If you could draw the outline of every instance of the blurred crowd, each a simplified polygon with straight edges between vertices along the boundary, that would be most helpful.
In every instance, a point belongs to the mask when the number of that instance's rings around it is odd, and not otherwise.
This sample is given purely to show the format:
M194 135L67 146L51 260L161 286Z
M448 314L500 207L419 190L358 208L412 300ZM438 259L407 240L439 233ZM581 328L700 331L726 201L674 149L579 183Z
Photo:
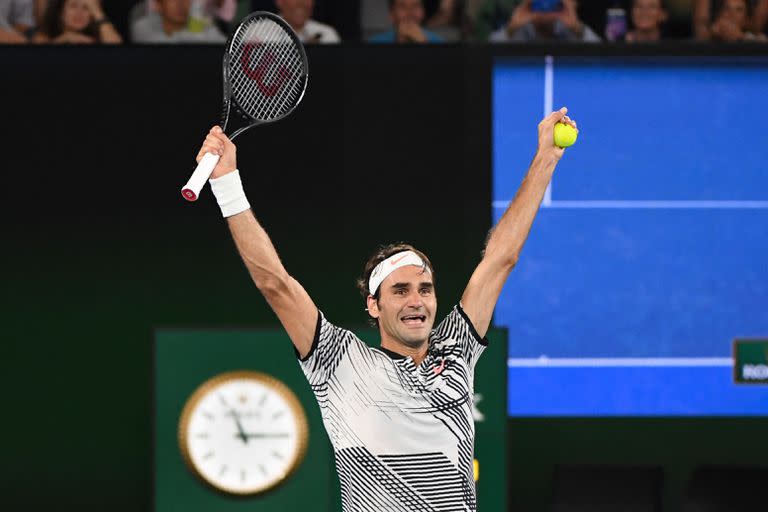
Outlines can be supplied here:
M344 41L363 41L372 43L529 42L571 41L579 42L650 43L667 40L739 42L765 42L768 28L768 0L592 0L580 2L572 0L96 0L0 0L0 44L24 44L223 43L239 20L252 11L263 10L279 13L306 44L332 44Z

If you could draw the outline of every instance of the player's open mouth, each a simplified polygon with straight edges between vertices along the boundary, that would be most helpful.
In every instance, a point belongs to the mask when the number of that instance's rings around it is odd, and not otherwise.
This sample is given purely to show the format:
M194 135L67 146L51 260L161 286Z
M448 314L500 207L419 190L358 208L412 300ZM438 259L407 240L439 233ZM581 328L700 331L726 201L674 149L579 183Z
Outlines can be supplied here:
M426 320L426 316L422 315L408 315L410 316L405 316L400 319L407 325L422 325Z

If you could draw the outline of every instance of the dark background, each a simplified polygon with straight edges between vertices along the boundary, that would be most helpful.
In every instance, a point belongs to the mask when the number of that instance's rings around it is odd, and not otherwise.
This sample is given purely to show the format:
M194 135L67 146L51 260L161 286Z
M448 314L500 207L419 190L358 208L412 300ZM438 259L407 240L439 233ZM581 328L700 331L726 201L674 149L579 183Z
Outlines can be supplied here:
M277 321L246 275L208 188L196 205L182 201L179 190L194 166L193 158L206 131L217 119L220 97L219 47L113 48L0 47L5 76L0 81L4 180L2 269L2 381L4 385L2 499L15 509L148 510L151 502L151 347L155 326L277 326ZM543 55L553 49L471 46L416 48L347 46L309 49L310 81L303 105L287 120L248 132L239 139L239 164L252 208L270 234L288 270L302 282L321 309L338 324L353 326L365 323L364 305L353 284L367 257L381 242L408 241L427 252L435 265L442 315L456 302L479 256L490 224L490 66L494 54ZM512 510L542 510L547 502L556 463L658 464L665 471L665 503L673 507L696 464L761 463L768 457L764 436L768 421L759 419L548 419L509 420L509 491ZM753 47L719 48L684 46L632 51L682 54L761 52ZM620 54L624 48L588 49L579 46L554 49L563 55L596 52ZM531 157L535 148L536 126L531 126Z

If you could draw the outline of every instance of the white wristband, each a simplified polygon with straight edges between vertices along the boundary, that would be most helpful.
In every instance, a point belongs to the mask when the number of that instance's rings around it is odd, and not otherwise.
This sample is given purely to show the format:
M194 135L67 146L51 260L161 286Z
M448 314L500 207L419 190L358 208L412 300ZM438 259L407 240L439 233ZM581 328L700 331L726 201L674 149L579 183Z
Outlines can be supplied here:
M223 217L229 217L242 212L250 208L250 205L246 197L243 189L239 171L235 170L219 178L209 180L212 191L222 212Z

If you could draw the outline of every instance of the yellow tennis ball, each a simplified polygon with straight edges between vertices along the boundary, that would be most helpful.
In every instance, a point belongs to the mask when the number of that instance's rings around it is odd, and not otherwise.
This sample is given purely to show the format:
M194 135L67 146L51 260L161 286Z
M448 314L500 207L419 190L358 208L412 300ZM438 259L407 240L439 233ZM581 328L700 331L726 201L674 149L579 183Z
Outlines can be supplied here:
M576 129L569 125L564 123L557 123L554 128L554 144L559 147L564 148L568 147L574 144L576 141L578 133Z

